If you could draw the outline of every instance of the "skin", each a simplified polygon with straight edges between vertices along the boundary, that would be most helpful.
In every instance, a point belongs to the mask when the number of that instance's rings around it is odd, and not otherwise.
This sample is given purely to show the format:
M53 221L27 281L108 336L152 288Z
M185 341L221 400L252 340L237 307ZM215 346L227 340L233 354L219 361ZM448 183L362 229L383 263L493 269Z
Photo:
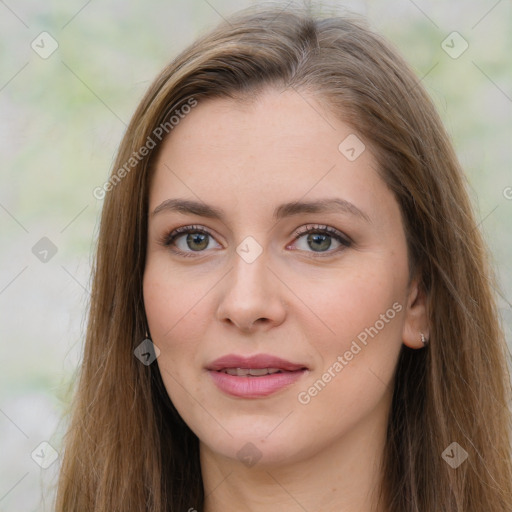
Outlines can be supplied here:
M242 509L253 511L312 510L354 512L369 511L376 506L375 488L378 482L395 369L402 344L421 350L420 331L428 336L424 297L414 279L410 281L406 241L398 204L376 171L377 165L368 148L355 161L349 161L337 147L354 130L329 114L309 95L289 90L267 89L250 103L229 99L202 100L173 130L161 147L150 189L147 255L143 284L145 306L152 340L161 352L157 360L167 392L183 419L199 439L207 512ZM298 382L267 397L254 399L227 396L214 385L204 366L229 352L247 356L264 352L307 366L309 370ZM274 221L273 208L284 202L332 197L344 198L366 214L368 221L348 212L302 213ZM171 197L197 200L224 210L224 220L164 210L151 216L157 206ZM331 368L365 329L374 325L395 303L402 307L364 346L338 373ZM296 240L295 230L310 225L331 227L351 238L352 244L347 248L330 236L319 248L304 235ZM212 233L203 245L182 235L169 248L161 240L176 227L196 225ZM255 239L263 252L249 264L235 250L248 235ZM298 401L298 394L309 389L330 367L335 376L306 404ZM253 454L260 457L255 465L246 465L236 453L250 441ZM193 254L189 258L172 252L171 248Z

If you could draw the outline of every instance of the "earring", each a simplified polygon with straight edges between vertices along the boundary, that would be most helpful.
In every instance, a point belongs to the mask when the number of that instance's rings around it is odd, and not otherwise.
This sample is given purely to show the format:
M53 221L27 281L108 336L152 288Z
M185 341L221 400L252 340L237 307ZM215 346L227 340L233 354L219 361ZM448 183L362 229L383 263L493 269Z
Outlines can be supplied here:
M421 341L424 346L428 343L428 340L427 340L422 332L420 332Z

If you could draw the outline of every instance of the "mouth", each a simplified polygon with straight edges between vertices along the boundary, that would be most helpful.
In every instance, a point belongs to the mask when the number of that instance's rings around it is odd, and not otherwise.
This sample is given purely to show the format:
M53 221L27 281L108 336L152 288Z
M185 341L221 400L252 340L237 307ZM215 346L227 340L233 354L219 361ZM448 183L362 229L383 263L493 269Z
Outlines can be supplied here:
M231 354L217 359L206 368L217 388L228 395L244 398L258 398L267 396L290 386L304 375L309 372L309 368L302 364L295 363L273 356L262 354L249 357L245 357Z

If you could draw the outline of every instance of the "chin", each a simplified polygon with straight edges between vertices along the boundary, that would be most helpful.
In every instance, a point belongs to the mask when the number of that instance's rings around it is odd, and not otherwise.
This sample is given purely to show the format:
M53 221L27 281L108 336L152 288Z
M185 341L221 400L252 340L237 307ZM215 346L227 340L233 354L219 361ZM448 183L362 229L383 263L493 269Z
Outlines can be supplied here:
M274 467L297 462L312 455L317 451L311 444L311 440L305 436L296 437L288 430L281 433L272 432L272 428L265 428L264 431L247 426L238 436L232 430L233 438L227 434L221 439L207 439L201 440L201 444L208 450L249 467L257 467L261 469L265 467ZM280 422L274 422L273 429Z

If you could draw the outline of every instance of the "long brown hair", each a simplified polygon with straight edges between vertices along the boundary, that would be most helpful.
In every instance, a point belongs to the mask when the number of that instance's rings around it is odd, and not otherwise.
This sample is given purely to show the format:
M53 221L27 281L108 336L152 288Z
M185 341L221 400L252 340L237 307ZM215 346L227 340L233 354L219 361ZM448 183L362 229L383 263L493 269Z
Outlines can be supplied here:
M499 321L488 259L467 195L463 173L436 110L421 84L397 52L358 17L346 16L321 19L307 9L267 7L240 12L186 49L159 74L138 106L120 146L104 202L96 257L85 349L63 456L57 499L57 512L121 512L202 510L204 499L197 438L177 413L164 388L157 364L143 366L132 353L145 337L147 328L142 291L147 231L148 187L158 146L141 157L141 148L155 141L155 129L167 122L167 131L172 138L168 115L192 102L215 97L254 98L265 87L282 86L309 93L354 129L376 157L382 177L393 192L401 209L408 245L411 272L418 272L428 300L430 343L423 351L402 347L397 367L382 475L381 496L384 509L390 512L510 512L512 508L512 472L509 356ZM454 441L468 453L468 459L455 470L445 459Z

